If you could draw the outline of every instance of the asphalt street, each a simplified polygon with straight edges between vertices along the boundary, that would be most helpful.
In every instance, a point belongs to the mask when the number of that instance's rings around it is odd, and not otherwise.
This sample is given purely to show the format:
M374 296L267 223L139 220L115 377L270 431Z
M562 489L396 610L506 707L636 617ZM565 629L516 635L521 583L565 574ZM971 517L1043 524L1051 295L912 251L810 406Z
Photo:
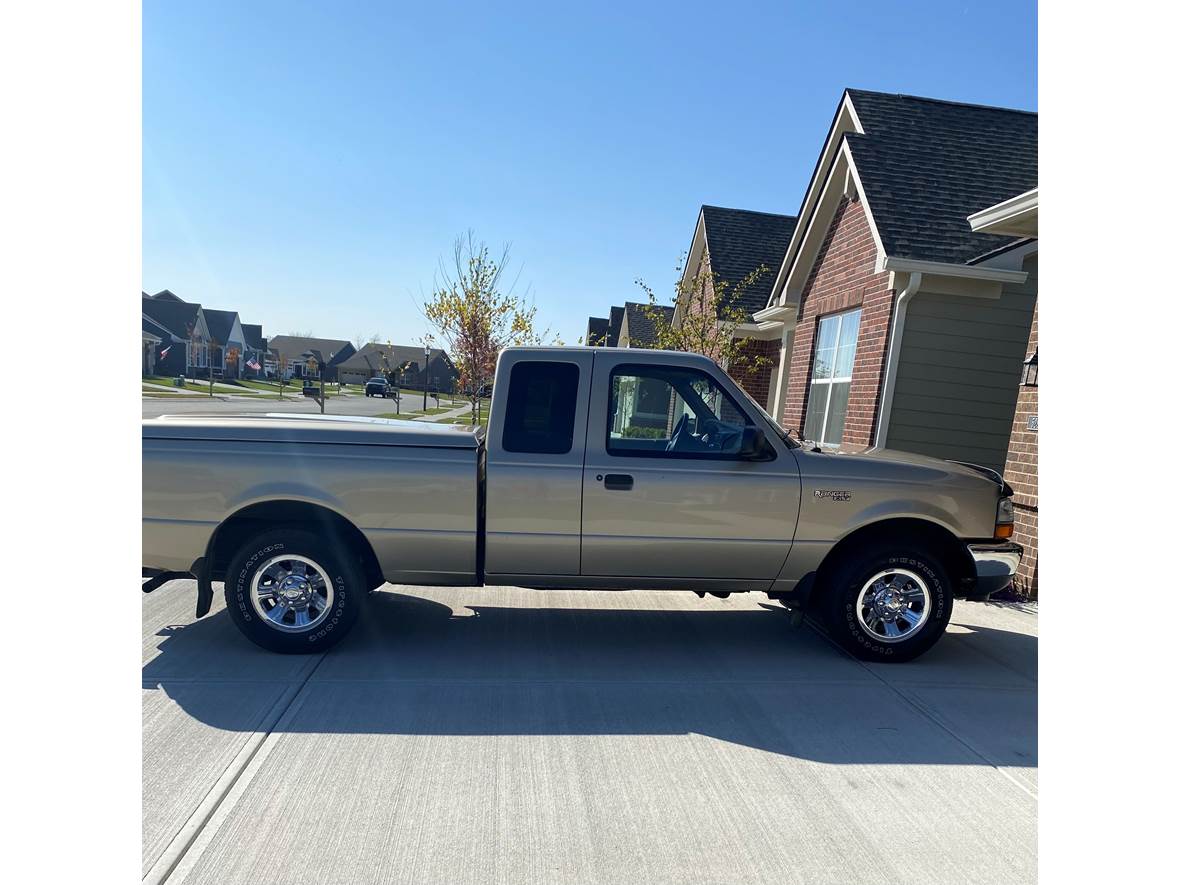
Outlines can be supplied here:
M143 872L150 883L729 883L1027 883L1037 878L1037 619L1034 608L957 602L950 631L933 651L909 665L866 665L845 656L811 625L792 629L787 612L757 593L702 600L687 592L586 592L386 587L372 596L364 620L342 644L321 656L272 656L250 645L230 624L219 592L212 614L195 623L193 582L174 582L143 598Z

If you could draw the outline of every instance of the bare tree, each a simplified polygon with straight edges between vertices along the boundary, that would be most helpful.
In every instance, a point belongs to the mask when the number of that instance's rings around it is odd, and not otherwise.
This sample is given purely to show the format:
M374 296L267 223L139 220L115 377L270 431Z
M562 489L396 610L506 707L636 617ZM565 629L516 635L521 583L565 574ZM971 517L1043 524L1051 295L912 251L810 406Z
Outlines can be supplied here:
M694 352L712 358L732 373L755 370L770 362L750 346L750 340L736 335L737 327L748 321L747 312L741 305L742 296L770 269L765 265L760 266L735 283L720 278L712 271L706 252L701 271L691 276L681 273L684 267L683 257L677 270L678 280L673 300L676 310L672 318L659 306L654 290L640 278L635 283L644 291L649 302L643 309L654 330L653 348Z
M544 343L549 337L549 329L538 332L535 326L536 305L503 288L502 278L509 261L509 245L504 246L498 259L492 257L486 243L477 240L471 230L455 240L450 263L440 259L433 292L422 310L428 321L436 328L460 374L460 383L472 401L472 423L476 423L480 389L493 379L496 358L500 350L507 346Z

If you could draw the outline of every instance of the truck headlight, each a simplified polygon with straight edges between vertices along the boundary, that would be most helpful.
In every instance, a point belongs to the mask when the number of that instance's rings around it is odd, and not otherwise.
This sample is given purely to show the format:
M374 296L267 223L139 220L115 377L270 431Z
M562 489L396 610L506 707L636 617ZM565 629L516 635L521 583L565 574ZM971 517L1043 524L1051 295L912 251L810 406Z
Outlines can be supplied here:
M1007 539L1012 537L1014 530L1014 509L1012 497L1008 496L1000 499L997 506L996 520L994 538L999 539Z

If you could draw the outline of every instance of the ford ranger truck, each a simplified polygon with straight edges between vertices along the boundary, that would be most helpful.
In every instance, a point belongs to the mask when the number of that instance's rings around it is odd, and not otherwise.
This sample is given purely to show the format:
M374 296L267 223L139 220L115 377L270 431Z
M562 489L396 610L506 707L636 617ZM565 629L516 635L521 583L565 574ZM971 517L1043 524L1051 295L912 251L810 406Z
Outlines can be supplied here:
M863 660L904 662L927 651L945 631L955 598L982 599L1010 584L1023 550L1012 542L1012 491L995 471L886 449L857 454L835 453L791 438L713 361L695 354L651 350L557 347L507 349L500 354L487 428L326 415L168 416L142 422L144 592L172 579L196 577L198 617L210 611L214 582L222 581L229 616L251 642L280 653L318 652L338 642L364 613L366 594L384 584L623 590L686 590L716 596L757 590L823 625L836 643Z

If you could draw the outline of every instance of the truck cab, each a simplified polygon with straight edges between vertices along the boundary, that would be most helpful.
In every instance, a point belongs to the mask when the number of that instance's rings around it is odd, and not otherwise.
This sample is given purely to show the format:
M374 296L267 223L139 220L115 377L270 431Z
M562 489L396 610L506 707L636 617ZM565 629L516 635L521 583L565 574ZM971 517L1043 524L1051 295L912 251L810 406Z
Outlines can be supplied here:
M553 587L663 587L721 591L770 589L788 556L799 511L801 478L788 441L767 424L732 380L711 361L695 354L623 349L516 349L501 354L486 443L486 583Z

